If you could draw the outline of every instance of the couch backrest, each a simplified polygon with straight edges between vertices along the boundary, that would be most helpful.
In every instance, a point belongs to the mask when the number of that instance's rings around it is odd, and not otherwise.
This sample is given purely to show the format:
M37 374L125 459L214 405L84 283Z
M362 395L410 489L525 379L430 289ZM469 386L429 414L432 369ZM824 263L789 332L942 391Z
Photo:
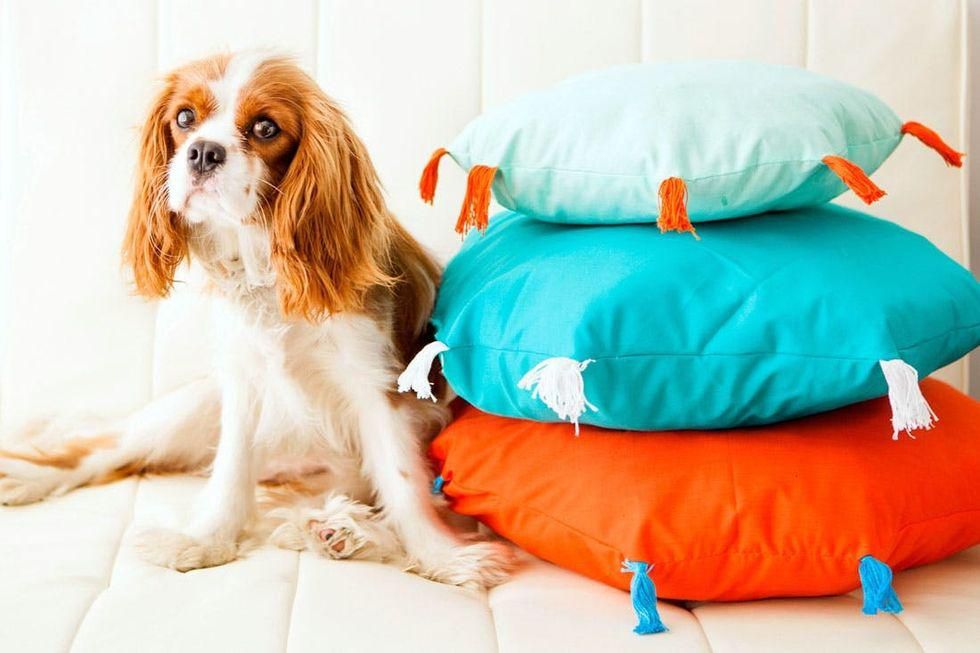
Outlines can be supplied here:
M0 364L0 415L8 422L45 412L81 409L120 414L204 369L205 347L193 294L181 288L170 301L153 304L133 298L118 264L118 250L132 182L137 132L158 74L179 62L221 49L269 46L293 52L330 93L343 103L370 149L385 184L392 207L415 234L445 259L459 246L451 224L464 187L462 173L445 164L435 207L424 206L417 197L417 177L425 159L483 109L576 72L616 63L691 58L746 58L803 66L872 89L907 119L922 120L960 146L967 140L966 6L964 0L503 0L245 0L70 1L0 2ZM875 179L892 193L871 210L925 234L956 260L966 262L967 175L946 169L932 152L907 144L886 163ZM963 388L966 367L959 363L942 375Z

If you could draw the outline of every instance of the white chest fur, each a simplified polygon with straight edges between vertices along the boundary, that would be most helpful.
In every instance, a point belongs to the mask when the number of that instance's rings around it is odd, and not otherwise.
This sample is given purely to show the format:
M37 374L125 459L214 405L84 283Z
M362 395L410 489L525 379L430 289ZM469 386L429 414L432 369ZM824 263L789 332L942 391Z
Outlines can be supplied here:
M194 256L202 264L215 291L213 340L216 344L218 378L223 385L233 384L244 389L258 412L254 443L272 453L301 453L326 444L331 449L351 451L353 440L345 416L369 395L373 401L393 388L397 373L389 337L375 321L365 314L332 315L316 323L281 316L275 290L275 274L270 262L268 239L259 227L245 226L194 233Z

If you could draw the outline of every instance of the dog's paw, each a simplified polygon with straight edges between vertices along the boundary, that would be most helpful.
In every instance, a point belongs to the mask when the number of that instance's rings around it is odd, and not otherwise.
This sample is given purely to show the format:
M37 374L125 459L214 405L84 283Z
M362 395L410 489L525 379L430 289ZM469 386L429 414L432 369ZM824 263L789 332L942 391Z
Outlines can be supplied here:
M330 519L324 520L310 519L305 527L316 541L316 550L323 555L335 559L343 559L350 558L364 549L368 541L367 535L361 527L356 523L349 527Z
M286 521L278 526L269 539L279 547L296 550L308 549L331 559L356 559L382 561L399 557L398 547L394 535L369 506L352 500L340 494L328 497L321 509L298 509L289 514Z
M461 544L451 548L439 555L429 556L417 560L415 570L419 575L438 582L474 589L489 589L504 582L508 578L515 563L515 557L511 547L501 542L486 541L468 544Z
M364 548L366 538L360 529L352 529L330 520L309 519L302 526L289 520L279 525L270 536L270 541L278 547L298 551L310 549L332 559L345 559L353 556Z
M0 504L13 506L37 502L55 493L61 485L66 474L65 470L55 467L42 466L21 460L0 455Z
M149 562L181 572L221 565L234 560L238 553L238 546L235 541L222 539L198 539L177 531L157 529L140 532L134 539L134 546L142 557Z
M10 506L30 504L41 500L52 494L55 485L39 479L21 478L8 476L0 478L0 504Z
M299 526L292 522L288 521L282 523L274 529L269 538L269 542L278 547L298 551L302 551L308 548L307 542L303 532Z

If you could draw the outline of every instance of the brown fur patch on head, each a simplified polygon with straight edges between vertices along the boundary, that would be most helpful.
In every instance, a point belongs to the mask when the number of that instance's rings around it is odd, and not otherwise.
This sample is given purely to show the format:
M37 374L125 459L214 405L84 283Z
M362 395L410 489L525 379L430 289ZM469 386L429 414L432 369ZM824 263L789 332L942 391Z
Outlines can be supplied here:
M169 294L177 267L188 256L188 237L185 225L169 207L166 188L167 165L183 138L183 133L175 123L177 113L184 108L191 108L202 117L214 110L214 100L207 83L220 77L226 68L231 55L218 55L178 68L165 77L163 86L156 96L141 131L139 157L136 174L136 189L129 213L123 245L123 261L133 269L136 291L147 297L164 297Z
M303 106L301 94L292 84L293 75L301 73L295 64L286 59L272 58L258 66L252 79L243 87L236 110L235 122L238 129L243 135L246 150L262 159L268 172L267 183L262 188L262 193L267 202L275 201L274 195L294 156L303 130ZM263 139L256 137L252 130L256 123L264 119L272 120L281 131L273 138Z
M264 215L272 240L272 258L277 274L280 305L285 315L317 320L331 313L363 309L369 291L378 286L390 286L395 282L388 263L391 221L384 202L377 175L364 146L351 127L345 115L306 73L288 59L273 58L263 63L243 95L241 120L248 121L246 114L267 111L277 116L284 135L282 144L251 145L263 156L277 189L269 195Z

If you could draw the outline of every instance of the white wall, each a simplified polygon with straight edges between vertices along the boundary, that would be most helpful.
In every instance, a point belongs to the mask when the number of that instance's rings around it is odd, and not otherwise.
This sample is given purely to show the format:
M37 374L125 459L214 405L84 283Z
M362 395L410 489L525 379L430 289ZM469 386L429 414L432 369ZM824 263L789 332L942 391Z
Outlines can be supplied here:
M974 157L980 156L980 83L977 78L980 73L980 47L971 42L969 47L970 91L970 99L971 129L968 152ZM969 219L971 260L972 270L975 276L980 278L980 171L973 176L970 186L970 212ZM975 398L980 399L980 354L974 354L970 360L970 394ZM967 25L973 39L980 34L980 0L968 0L969 17Z
M0 0L0 415L7 419L75 408L122 413L190 374L203 356L187 356L190 343L201 343L188 292L156 305L133 298L119 271L118 246L131 187L136 135L156 74L179 61L223 48L271 46L291 51L346 108L368 145L397 214L421 240L445 257L459 244L451 228L463 187L463 175L444 163L435 207L422 205L416 191L419 169L433 148L444 144L482 108L585 69L623 62L715 57L739 57L804 66L872 89L906 118L924 121L957 144L965 142L964 14L967 1L977 24L978 0L454 0ZM890 193L871 211L921 232L958 261L967 261L966 200L969 193L980 208L977 190L965 187L966 174L943 167L932 152L907 142L875 176ZM943 378L964 387L963 364L941 371Z

